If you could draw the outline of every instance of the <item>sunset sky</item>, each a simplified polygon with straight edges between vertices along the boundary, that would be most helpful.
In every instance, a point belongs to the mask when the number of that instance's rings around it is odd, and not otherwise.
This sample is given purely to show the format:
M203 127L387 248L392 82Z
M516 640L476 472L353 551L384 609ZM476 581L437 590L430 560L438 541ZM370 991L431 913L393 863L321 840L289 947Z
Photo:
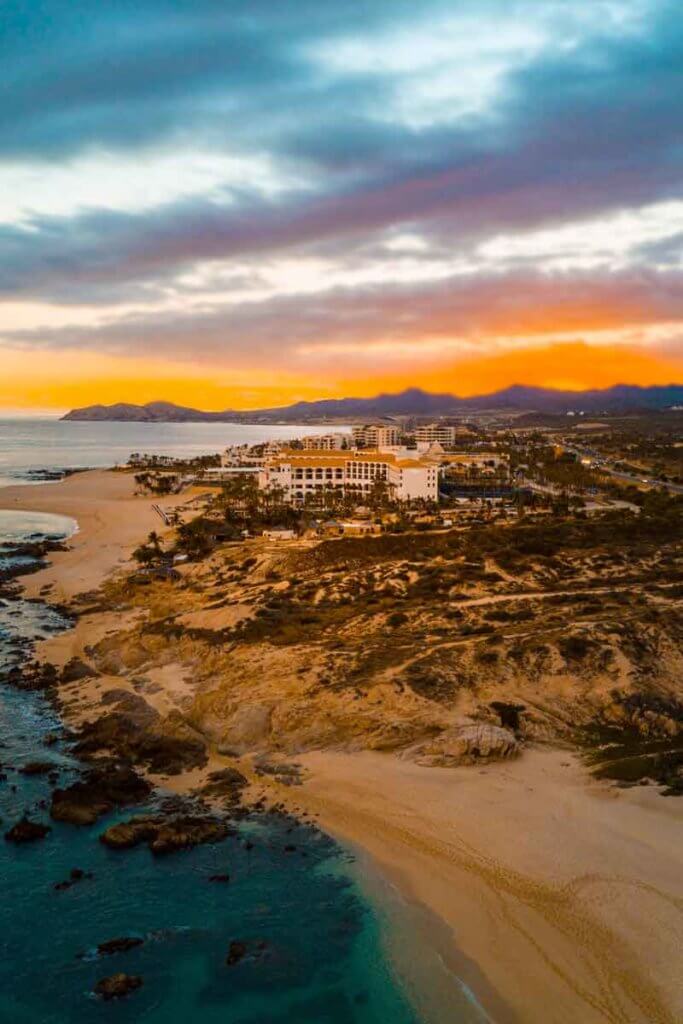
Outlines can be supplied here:
M54 410L97 402L170 400L212 409L269 406L318 397L368 395L411 385L468 395L519 383L572 388L683 382L683 25L680 0L421 0L93 0L5 0L0 15L0 408Z

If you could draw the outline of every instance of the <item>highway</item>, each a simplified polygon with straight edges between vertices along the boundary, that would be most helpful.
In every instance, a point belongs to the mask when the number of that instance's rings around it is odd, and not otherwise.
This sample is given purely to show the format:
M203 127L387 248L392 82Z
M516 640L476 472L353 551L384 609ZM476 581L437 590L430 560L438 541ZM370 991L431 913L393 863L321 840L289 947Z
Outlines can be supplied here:
M666 481L659 480L651 477L631 475L617 470L598 453L588 450L582 450L565 444L565 449L581 458L589 458L594 462L597 469L624 483L642 487L663 488L671 493L683 494L683 485L676 484Z

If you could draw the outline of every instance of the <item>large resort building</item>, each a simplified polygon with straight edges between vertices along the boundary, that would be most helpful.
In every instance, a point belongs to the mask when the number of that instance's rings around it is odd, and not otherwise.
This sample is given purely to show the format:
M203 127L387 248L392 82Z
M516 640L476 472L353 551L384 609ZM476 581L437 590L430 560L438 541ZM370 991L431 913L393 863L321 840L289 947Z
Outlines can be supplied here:
M398 501L429 500L438 501L438 463L426 459L401 457L397 454L376 450L357 450L341 451L313 450L303 451L289 449L266 461L259 475L259 487L263 489L280 488L284 493L285 500L294 504L303 503L306 499L331 489L345 495L357 496L360 502L381 482L386 485L389 496Z

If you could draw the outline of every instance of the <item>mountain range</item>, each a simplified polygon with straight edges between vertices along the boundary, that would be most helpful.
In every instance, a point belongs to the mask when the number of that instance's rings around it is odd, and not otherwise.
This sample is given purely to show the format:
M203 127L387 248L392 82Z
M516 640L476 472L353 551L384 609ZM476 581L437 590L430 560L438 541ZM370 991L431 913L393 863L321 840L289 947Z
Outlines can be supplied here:
M564 413L571 411L593 413L644 410L663 410L676 406L683 406L683 385L673 384L664 386L617 385L603 390L569 391L514 385L494 393L463 398L450 394L433 394L417 388L411 388L397 394L381 394L373 398L347 398L295 403L284 407L243 411L228 410L216 412L208 412L161 401L140 405L121 403L107 406L95 405L73 410L61 418L72 421L193 422L298 422L367 417L445 415L481 411Z

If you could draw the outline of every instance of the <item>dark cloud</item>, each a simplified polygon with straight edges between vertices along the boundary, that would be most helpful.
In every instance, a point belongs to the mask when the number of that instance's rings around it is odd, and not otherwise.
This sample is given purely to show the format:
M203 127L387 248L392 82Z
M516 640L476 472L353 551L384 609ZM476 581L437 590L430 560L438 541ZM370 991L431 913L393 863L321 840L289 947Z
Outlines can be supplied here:
M113 5L72 0L4 3L0 28L0 159L63 160L101 145L131 151L160 143L213 148L227 152L269 154L289 167L305 169L310 186L267 198L248 185L231 191L229 205L198 196L133 214L91 209L70 217L35 216L27 227L0 226L0 295L48 298L60 302L110 303L143 299L160 293L178 273L203 260L240 261L275 255L324 254L350 266L360 253L386 259L381 243L391 232L415 228L430 242L430 252L466 253L476 242L498 231L525 230L683 195L680 106L683 30L677 3L651 0L648 21L628 32L597 24L578 47L542 49L504 80L504 91L490 110L416 126L392 114L397 72L381 68L349 71L310 60L311 47L323 41L329 46L351 34L376 41L386 29L427 23L454 9L452 3L429 0L424 4L379 0L248 0L226 4L217 0L125 0ZM392 312L408 325L414 300L419 323L424 322L423 292L360 289L310 300L297 298L242 308L188 324L207 351L235 349L245 336L268 347L286 322L288 338L355 336ZM481 301L496 309L495 280L454 279L427 292L443 313L446 330L474 329L463 312ZM100 347L126 345L132 337L173 349L182 321L160 318L96 332L46 335ZM534 20L534 12L562 15L564 4L481 2L459 6L475 14ZM636 280L634 293L672 310L666 277L655 275ZM545 281L531 272L520 282L537 301L556 299L567 282ZM615 277L615 292L628 303L621 278ZM598 279L595 294L605 296L609 281ZM637 257L644 265L657 254L641 250ZM579 300L574 285L567 287L568 302Z
M631 327L639 330L659 321L683 319L683 271L659 274L639 270L612 274L567 273L553 277L528 270L476 279L454 277L435 283L405 286L391 285L331 290L323 295L278 297L265 301L210 308L192 315L165 314L127 317L101 328L65 328L16 331L6 336L13 346L28 349L94 349L116 355L166 356L182 361L230 365L307 365L314 350L318 358L341 345L367 346L388 341L414 344L416 359L420 356L420 339L458 341L485 348L488 340L496 335L541 336L549 330L580 335L593 330Z

